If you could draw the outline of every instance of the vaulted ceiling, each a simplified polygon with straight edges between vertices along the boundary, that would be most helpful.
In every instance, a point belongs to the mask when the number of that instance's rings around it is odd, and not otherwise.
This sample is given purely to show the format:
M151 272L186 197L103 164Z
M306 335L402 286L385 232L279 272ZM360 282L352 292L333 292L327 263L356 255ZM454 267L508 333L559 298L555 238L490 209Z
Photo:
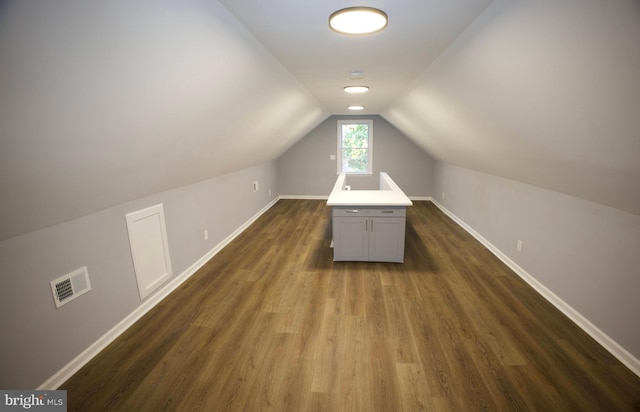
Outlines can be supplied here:
M331 114L345 114L348 103L363 103L367 114L380 114L435 158L442 161L543 187L640 214L640 3L634 0L563 0L551 2L516 0L404 0L363 2L386 10L390 21L386 31L364 37L342 36L327 28L327 15L340 8L365 4L348 1L249 0L132 2L127 0L92 2L76 0L11 1L0 2L0 239L68 220L137 198L220 175L274 159ZM362 70L370 91L358 101L342 92L352 70Z
M328 25L328 17L338 9L353 6L363 6L362 2L344 1L310 1L288 0L267 1L253 0L220 0L225 6L260 42L272 55L307 88L331 114L354 114L346 109L349 104L361 104L365 106L363 113L378 114L387 107L400 93L408 88L416 79L481 13L490 4L492 0L432 0L366 1L366 6L382 8L389 17L389 25L381 32L369 35L356 36L339 34L331 30ZM369 85L371 91L362 95L350 95L343 92L343 87L353 83ZM351 71L363 72L363 79L350 79Z

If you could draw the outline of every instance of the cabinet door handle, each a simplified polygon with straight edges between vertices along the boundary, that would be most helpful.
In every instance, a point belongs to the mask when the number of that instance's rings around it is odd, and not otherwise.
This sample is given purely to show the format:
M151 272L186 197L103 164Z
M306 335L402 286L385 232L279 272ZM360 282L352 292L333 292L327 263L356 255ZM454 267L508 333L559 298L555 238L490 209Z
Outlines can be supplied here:
M365 232L368 232L368 224L369 220L366 220L365 223Z
M358 210L346 210L346 213L357 213L360 211Z
M371 233L373 233L374 225L373 224L373 220L371 220Z
M392 210L382 210L382 213L386 213L390 214L395 212Z

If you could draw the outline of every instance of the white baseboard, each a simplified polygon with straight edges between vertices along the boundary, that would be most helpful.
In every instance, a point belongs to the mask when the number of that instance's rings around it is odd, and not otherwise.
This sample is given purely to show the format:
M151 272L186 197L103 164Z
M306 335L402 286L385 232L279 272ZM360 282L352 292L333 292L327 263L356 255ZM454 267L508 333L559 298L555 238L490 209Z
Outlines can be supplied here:
M280 194L279 199L284 199L293 200L297 199L312 200L328 200L328 195L281 195Z
M311 199L326 200L328 196L292 196L284 195L275 199L267 205L179 275L173 279L116 325L37 388L37 390L55 390L138 320L190 277L207 262L270 208L280 199ZM524 280L611 353L637 375L640 376L640 361L565 302L539 282L463 221L440 204L431 197L412 197L412 200L425 200L433 202L436 206L479 241Z
M146 300L132 312L111 329L72 360L37 388L37 390L55 390L72 376L138 320L190 277L221 250L277 202L280 198L276 198L268 204L218 244L179 275L174 278Z
M640 360L634 356L568 304L537 280L481 235L470 226L435 200L430 200L442 211L481 243L520 277L582 329L633 372L640 377Z

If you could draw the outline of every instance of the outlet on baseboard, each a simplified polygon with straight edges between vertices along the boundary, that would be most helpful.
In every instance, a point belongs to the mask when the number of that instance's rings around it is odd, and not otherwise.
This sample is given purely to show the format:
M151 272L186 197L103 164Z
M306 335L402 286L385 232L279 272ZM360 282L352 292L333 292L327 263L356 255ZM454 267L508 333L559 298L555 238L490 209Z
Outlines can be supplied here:
M521 240L517 240L516 249L519 252L521 252L523 245L523 241Z
M257 192L259 188L259 183L258 181L254 181L252 184L253 192Z

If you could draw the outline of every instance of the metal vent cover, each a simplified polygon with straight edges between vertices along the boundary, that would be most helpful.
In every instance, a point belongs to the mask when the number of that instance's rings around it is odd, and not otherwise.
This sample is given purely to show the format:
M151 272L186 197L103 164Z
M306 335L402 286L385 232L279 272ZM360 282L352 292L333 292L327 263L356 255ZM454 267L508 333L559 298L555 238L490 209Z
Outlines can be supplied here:
M73 297L73 290L70 278L66 278L61 281L55 284L55 293L57 300L61 302L68 298Z
M83 267L50 282L55 304L57 308L67 303L81 295L91 290L87 267Z

